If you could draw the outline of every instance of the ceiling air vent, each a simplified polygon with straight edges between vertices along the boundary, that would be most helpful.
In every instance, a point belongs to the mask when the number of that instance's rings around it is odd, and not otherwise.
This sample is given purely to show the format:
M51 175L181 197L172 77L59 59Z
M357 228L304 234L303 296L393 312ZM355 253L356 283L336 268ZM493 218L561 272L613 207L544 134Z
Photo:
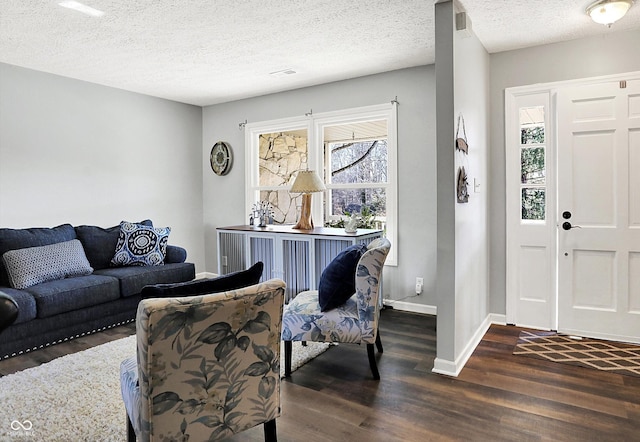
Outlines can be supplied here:
M277 78L282 78L296 74L297 72L291 68L287 68L287 69L280 70L278 71L272 72L268 75L270 75Z

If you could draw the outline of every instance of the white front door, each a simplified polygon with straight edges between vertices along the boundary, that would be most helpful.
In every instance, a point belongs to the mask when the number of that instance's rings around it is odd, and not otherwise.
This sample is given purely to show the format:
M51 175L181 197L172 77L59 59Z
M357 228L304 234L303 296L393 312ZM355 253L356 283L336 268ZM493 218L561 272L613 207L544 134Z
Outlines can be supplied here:
M616 81L592 85L559 89L557 97L558 135L557 153L558 201L558 331L578 335L640 343L640 79L623 83Z

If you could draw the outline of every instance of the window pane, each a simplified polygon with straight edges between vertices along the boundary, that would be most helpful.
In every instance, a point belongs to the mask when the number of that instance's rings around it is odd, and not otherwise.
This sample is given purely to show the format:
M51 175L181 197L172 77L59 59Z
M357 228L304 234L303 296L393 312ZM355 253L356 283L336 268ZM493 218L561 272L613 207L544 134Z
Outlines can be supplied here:
M371 189L333 189L330 191L331 215L336 216L344 216L348 213L361 213L363 208L370 211L376 217L386 217L386 197L384 189L376 188Z
M519 114L520 120L521 144L543 144L545 140L544 113L544 106L538 106L536 107L520 108Z
M294 224L297 222L298 208L302 203L302 199L300 194L292 194L287 190L273 190L269 191L260 191L260 200L270 202L273 207L274 216L273 217L273 221L277 223Z
M539 147L535 148L521 148L521 184L545 184L546 169L545 164L545 147Z
M345 142L327 143L330 150L331 178L330 182L343 184L348 183L386 183L388 180L387 169L388 160L387 139L377 139L379 140L356 142Z
M545 210L546 206L545 197L545 189L529 188L522 188L522 199L521 203L522 211L522 220L545 220Z
M308 154L307 139L307 130L298 130L285 132L260 134L259 139L259 186L285 186L290 184L292 174L298 171L307 169Z

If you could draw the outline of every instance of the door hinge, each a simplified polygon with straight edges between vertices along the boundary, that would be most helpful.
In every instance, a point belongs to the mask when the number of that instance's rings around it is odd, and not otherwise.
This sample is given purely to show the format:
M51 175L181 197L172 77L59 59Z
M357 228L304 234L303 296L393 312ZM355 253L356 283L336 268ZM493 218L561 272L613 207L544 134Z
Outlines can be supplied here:
M627 83L626 80L621 80L619 84L620 84L620 88L623 89L627 87Z

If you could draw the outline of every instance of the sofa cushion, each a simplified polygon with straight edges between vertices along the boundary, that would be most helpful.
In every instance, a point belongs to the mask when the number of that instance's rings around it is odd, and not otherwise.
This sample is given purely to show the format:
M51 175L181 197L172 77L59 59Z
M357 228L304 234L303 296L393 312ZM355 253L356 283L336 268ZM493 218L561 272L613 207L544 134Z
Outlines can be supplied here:
M259 283L263 270L263 262L258 262L246 270L232 273L215 278L203 279L179 283L167 284L157 284L144 287L141 292L143 299L150 298L180 297L189 296L195 296L234 290Z
M118 279L101 275L89 275L52 281L36 285L25 289L29 293L35 298L38 318L45 318L58 314L108 302L120 298Z
M104 275L114 277L118 279L120 284L120 289L122 297L128 297L140 293L144 286L163 283L182 282L191 280L195 278L195 266L191 263L174 263L161 266L147 266L143 267L137 266L121 267L97 270L94 274Z
M43 246L12 250L6 252L1 256L8 274L11 287L21 289L45 282L64 278L91 274L93 270L89 264L80 241L75 239L72 240Z
M355 292L355 279L356 267L362 254L368 249L365 244L356 244L345 249L332 260L322 273L319 284L318 295L319 304L322 312L328 311L345 303Z
M17 319L13 322L16 324L29 321L36 318L36 304L35 299L32 295L25 291L11 288L0 287L1 292L12 297L17 304L19 310Z
M51 228L38 228L20 229L0 228L0 256L10 250L47 245L76 239L76 232L70 224L64 224L59 226ZM0 259L0 286L9 286L9 279L3 262Z
M167 244L166 252L165 263L180 263L185 262L187 257L187 253L186 249L178 246Z
M122 222L118 240L113 258L111 264L115 266L156 266L163 265L166 254L166 248L169 235L171 231L170 227L159 228L155 228L127 222Z
M121 229L119 224L108 228L86 225L76 226L75 229L78 239L82 242L87 258L94 269L101 269L110 267ZM151 220L144 220L136 224L152 227L153 225Z

